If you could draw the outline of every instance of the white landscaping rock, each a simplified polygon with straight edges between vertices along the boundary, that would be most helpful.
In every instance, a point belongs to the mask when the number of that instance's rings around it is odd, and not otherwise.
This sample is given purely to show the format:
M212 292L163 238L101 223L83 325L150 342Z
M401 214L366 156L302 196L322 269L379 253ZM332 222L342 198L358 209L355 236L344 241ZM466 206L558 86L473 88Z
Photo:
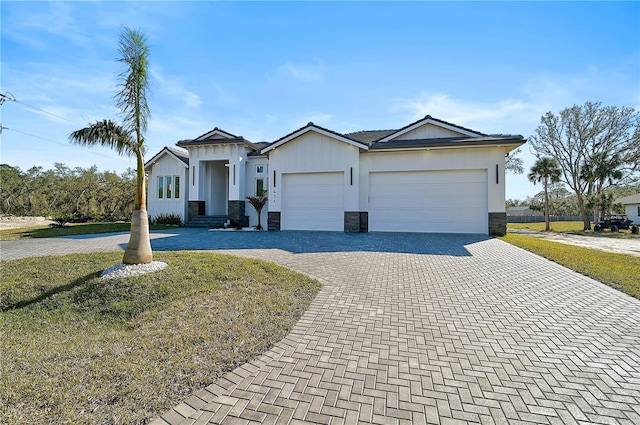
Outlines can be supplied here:
M101 275L101 278L106 279L120 278L141 275L154 272L159 271L167 267L167 263L156 261L146 264L129 265L121 263L104 270Z

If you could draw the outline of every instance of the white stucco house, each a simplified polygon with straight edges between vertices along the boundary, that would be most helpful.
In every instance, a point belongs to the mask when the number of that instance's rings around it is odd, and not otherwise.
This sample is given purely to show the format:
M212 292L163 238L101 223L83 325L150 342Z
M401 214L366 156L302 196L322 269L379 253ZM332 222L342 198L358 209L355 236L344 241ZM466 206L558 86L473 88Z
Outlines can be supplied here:
M625 206L625 212L629 220L632 220L634 225L640 225L640 194L633 195L617 199L615 202L621 204Z
M217 128L196 138L176 142L183 151L166 147L147 162L146 169L149 176L148 210L151 217L161 213L180 214L188 225L218 225L227 220L238 226L257 225L257 215L244 197L265 191L269 199L261 221L270 230L314 230L356 232L373 231L502 234L506 233L505 190L505 155L527 141L520 135L485 134L428 116L397 130L364 131L342 134L311 123L270 143L255 143Z

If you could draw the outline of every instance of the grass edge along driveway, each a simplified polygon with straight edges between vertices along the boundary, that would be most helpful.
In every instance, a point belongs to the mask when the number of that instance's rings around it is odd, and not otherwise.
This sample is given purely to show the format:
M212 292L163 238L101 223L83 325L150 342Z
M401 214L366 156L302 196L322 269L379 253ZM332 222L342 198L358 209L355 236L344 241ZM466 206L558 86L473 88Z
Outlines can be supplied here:
M288 334L320 289L319 282L299 273L267 262L211 253L185 252L156 252L156 259L168 263L170 267L155 273L123 279L104 280L99 277L102 270L120 261L121 252L33 258L0 262L2 271L0 331L3 357L0 368L0 423L25 424L48 424L54 417L57 423L79 423L88 424L111 423L125 424L142 423L176 405L194 391L211 383L224 373L259 356Z
M546 258L575 271L590 277L640 300L640 258L629 255L608 252L550 241L543 239L529 236L514 234L509 234L499 238L504 241Z
M16 228L0 229L0 241L6 241L24 239L39 238L91 234L96 234L118 232L130 232L131 223L93 223L68 224L61 228L46 225L23 227ZM150 230L163 230L175 228L179 226L163 225L151 225Z

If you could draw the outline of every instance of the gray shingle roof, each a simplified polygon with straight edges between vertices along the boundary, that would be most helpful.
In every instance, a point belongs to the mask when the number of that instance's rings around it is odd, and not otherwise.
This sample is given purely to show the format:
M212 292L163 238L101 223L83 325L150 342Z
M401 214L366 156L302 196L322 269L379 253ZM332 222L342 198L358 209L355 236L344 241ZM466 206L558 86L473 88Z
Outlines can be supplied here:
M189 165L189 157L188 153L174 148L169 147L165 147L174 154L183 162L187 165Z
M344 134L348 137L370 145L374 142L391 134L399 130L365 130Z
M439 138L421 139L399 140L395 140L384 142L376 142L370 145L370 150L397 149L425 148L434 147L468 147L494 145L498 144L511 145L522 145L525 141L521 135L513 135L515 136L493 137L495 136L471 137L461 137Z
M627 196L616 200L616 203L620 203L624 205L635 204L640 204L640 194L635 194L633 195Z

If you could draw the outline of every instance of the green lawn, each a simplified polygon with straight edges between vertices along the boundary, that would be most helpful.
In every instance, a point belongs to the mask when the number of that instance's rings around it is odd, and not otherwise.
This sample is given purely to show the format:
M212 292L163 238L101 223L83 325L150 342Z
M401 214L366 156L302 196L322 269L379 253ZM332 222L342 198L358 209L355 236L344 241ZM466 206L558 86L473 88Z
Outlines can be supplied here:
M49 226L40 226L24 228L10 229L6 229L0 230L0 240L13 240L29 238L44 238L48 237L103 233L120 232L130 232L131 223L82 223L80 224L68 224L63 228L53 228ZM151 230L159 230L171 228L175 228L175 226L156 225L152 225Z
M550 227L551 231L558 232L584 232L583 227L583 223L580 221L569 221L567 222L551 222ZM544 222L540 223L508 223L507 226L508 229L527 229L537 231L545 231L545 223Z
M607 285L640 299L640 258L629 255L613 253L550 241L536 237L514 234L509 234L500 239L544 257L578 272L591 277Z
M558 233L567 233L585 235L591 235L601 237L630 238L640 238L638 235L632 235L631 229L625 230L620 230L617 232L611 232L610 230L606 229L600 232L595 232L592 230L587 231L583 230L583 223L580 221L571 221L567 222L550 222L550 231ZM540 223L507 223L507 230L525 229L543 232L545 231L545 222Z
M287 335L319 290L319 282L293 271L265 262L209 253L179 252L156 252L154 258L170 265L160 272L125 279L104 280L99 277L102 270L121 261L121 252L36 258L0 262L2 282L0 289L0 340L2 344L2 361L0 367L0 423L25 424L75 423L90 424L118 423L123 424L141 423L176 405L194 391L209 384L222 374L258 356Z

